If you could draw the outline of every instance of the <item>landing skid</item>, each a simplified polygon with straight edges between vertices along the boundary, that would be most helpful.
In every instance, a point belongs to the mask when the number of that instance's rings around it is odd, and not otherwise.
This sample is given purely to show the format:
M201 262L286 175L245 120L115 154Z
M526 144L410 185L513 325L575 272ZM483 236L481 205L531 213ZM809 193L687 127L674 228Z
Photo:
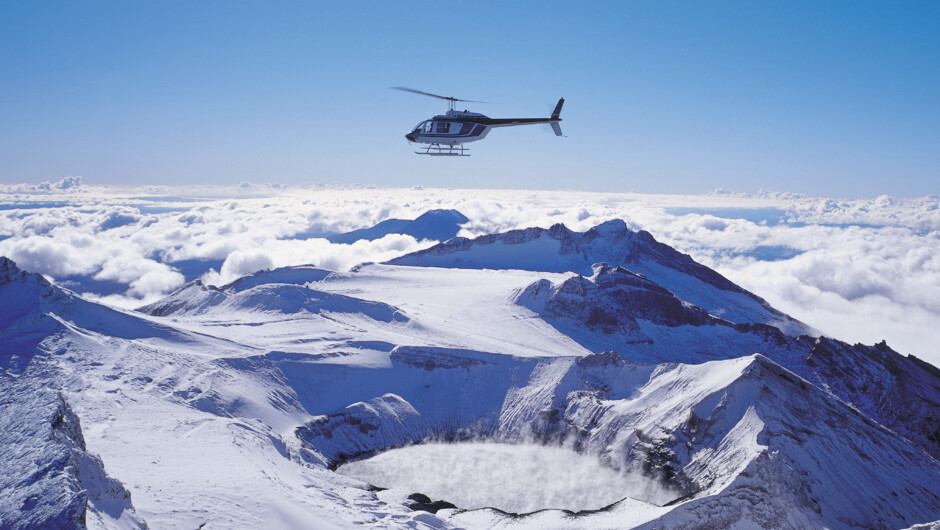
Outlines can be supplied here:
M415 151L416 154L434 156L471 156L465 153L469 152L469 148L464 148L462 144L453 145L431 144L423 151Z

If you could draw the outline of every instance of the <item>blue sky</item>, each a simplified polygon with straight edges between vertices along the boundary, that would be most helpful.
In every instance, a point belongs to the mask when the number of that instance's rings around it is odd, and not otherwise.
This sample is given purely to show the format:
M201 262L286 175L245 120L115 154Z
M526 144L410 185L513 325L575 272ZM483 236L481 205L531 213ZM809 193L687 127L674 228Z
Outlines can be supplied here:
M0 183L35 182L82 174L86 182L109 184L225 184L245 181L296 184L327 182L389 186L480 187L695 193L722 187L751 192L763 189L848 197L937 195L940 168L940 5L935 2L610 2L606 3L506 2L419 3L409 2L114 2L3 2L0 11ZM402 135L418 122L444 109L443 102L387 89L397 85L494 103L470 107L493 117L547 117L559 96L566 97L562 139L543 126L497 130L471 147L471 158L447 159L416 156Z

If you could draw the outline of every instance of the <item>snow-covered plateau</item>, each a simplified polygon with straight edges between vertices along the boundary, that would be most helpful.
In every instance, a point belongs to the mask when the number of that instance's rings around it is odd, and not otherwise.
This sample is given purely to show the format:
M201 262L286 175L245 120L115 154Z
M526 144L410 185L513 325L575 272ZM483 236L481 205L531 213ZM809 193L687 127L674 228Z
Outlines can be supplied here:
M380 264L363 264L345 272L298 266L265 269L218 286L196 280L134 311L90 301L0 257L0 528L343 528L359 525L384 528L772 528L893 529L940 528L940 369L915 357L900 355L885 344L854 345L825 337L693 259L615 219L580 233L559 225L451 240ZM610 504L578 512L554 509L515 514L495 507L460 506L459 499L422 498L417 487L382 489L335 471L338 466L396 448L431 442L456 444L474 442L563 447L589 457L612 471L643 478L643 492L630 485ZM474 488L472 473L440 468L456 488ZM543 480L567 481L561 470Z

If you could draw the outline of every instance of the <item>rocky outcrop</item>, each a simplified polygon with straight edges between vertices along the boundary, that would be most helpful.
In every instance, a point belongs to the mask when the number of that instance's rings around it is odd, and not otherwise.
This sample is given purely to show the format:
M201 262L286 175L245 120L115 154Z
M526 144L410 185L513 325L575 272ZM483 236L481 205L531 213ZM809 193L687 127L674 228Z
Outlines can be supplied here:
M811 374L811 379L868 416L913 442L935 458L940 459L940 376L936 368L915 358L902 356L883 342L870 346L860 344L850 345L840 341L821 337L813 342L798 368L807 370Z
M7 529L46 528L84 528L90 520L118 522L127 528L146 528L146 524L137 515L132 505L130 494L120 482L108 476L100 458L87 451L78 418L61 395L48 389L34 387L6 379L0 374L0 459L3 463L3 471L0 475L0 527Z
M709 324L713 325L719 320L698 307L684 302L669 291L640 274L634 273L622 267L611 267L604 263L594 265L594 274L590 278L572 277L561 284L550 298L541 313L544 318L567 318L603 333L625 332L631 334L639 332L637 320L644 320L655 324L673 327L683 325L699 326Z
M348 458L379 450L415 442L429 436L433 431L427 420L409 403L395 394L389 393L371 400L351 404L341 411L317 417L295 430L295 434L304 443L302 457L309 461L317 461L331 465Z

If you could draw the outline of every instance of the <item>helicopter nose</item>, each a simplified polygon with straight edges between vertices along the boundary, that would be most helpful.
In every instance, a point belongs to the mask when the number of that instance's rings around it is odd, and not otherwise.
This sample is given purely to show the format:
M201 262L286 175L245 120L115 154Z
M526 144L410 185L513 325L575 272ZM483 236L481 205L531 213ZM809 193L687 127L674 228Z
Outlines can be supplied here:
M410 142L414 142L415 140L415 136L413 133L409 133L403 136Z

